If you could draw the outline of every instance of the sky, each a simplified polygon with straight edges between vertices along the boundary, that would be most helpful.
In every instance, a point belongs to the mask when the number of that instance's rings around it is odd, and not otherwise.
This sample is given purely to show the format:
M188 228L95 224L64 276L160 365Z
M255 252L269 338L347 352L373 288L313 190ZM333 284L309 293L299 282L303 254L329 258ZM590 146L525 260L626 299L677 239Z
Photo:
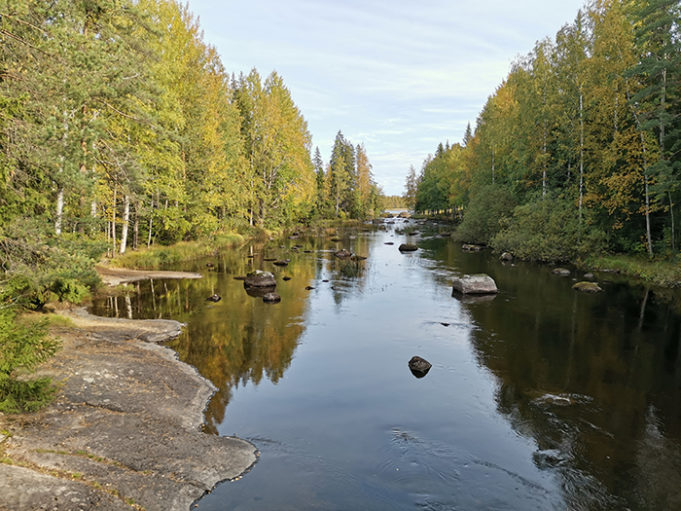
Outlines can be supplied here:
M335 137L339 129L352 144L364 144L373 169L374 178L387 195L401 195L411 164L419 171L425 158L433 153L440 142L460 143L468 122L474 130L477 117L488 98L508 75L513 62L530 52L538 40L554 36L562 26L573 21L585 0L425 0L419 1L385 0L188 0L189 10L199 18L205 42L217 48L227 72L247 74L254 66L263 78L274 70L280 75L308 124L313 146L319 146L324 161L328 162Z

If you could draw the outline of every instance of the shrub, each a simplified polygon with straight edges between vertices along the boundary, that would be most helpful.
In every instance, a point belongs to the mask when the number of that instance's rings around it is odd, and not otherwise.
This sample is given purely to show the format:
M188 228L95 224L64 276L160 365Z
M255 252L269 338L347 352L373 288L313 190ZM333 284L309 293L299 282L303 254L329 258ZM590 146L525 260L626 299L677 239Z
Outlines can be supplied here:
M604 233L589 228L585 219L581 226L574 203L570 200L545 198L547 199L524 204L515 208L512 217L504 222L504 226L491 240L492 247L498 251L510 251L518 258L545 262L574 260L586 254L599 253L604 249L606 241Z
M28 379L24 378L17 379L17 372L21 370L29 371L53 355L59 347L59 342L47 335L47 321L28 323L17 321L16 315L8 306L0 308L0 412L11 413L26 411L35 411L49 402L54 392L49 378Z
M504 220L512 215L516 203L511 193L503 187L492 185L487 185L476 190L473 194L468 206L465 211L463 220L454 234L455 240L466 242L487 244L500 229Z

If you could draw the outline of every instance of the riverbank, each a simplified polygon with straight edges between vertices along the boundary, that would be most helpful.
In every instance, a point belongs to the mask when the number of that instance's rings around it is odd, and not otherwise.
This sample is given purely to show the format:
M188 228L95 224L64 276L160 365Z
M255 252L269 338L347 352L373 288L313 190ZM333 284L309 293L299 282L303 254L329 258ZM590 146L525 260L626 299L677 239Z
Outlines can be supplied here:
M257 453L254 445L236 438L214 436L200 432L204 409L216 388L192 367L179 361L173 351L155 343L179 336L182 324L168 320L128 320L91 316L82 307L57 311L68 319L63 326L53 327L53 334L63 339L63 349L38 371L40 376L50 376L59 387L55 401L41 412L21 415L0 415L0 510L25 511L37 509L64 510L104 510L187 511L195 501L221 481L236 478L256 462Z

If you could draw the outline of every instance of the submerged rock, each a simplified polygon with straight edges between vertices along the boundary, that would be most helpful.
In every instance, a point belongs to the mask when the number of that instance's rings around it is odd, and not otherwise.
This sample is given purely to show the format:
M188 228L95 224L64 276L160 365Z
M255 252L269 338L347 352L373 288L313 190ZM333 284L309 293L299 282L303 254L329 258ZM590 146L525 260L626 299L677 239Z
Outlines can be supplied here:
M278 260L273 262L273 264L277 266L286 266L289 264L289 260Z
M485 248L481 245L464 243L463 245L462 243L462 250L472 252L476 252L481 251Z
M269 287L276 287L276 282L273 274L270 272L259 270L255 270L254 272L248 273L244 281L244 287L258 287L262 288Z
M281 299L280 295L274 292L270 292L265 294L262 298L264 303L278 303L282 300Z
M357 261L366 260L367 258L366 256L354 255L352 255L351 258L352 261Z
M589 272L584 274L583 278L587 280L594 280L595 277L593 273Z
M413 375L419 378L424 377L429 371L432 366L429 362L421 357L417 356L414 356L409 360L408 365Z
M291 277L289 276L284 276L282 279L282 280L287 281L291 280Z
M352 254L346 249L340 249L334 253L335 256L339 258L346 258L351 257Z
M572 287L573 289L578 291L590 293L594 293L601 292L602 288L598 284L594 282L585 281L581 281L576 283Z
M217 294L213 294L213 295L208 297L206 300L212 302L218 302L221 300L221 296Z
M414 244L404 243L397 248L401 252L412 252L418 250L418 246Z
M572 272L568 269L564 268L556 268L552 270L553 274L558 276L565 277L570 276Z
M487 274L476 274L472 275L465 275L455 278L453 282L453 291L462 294L496 294L498 291L495 281Z

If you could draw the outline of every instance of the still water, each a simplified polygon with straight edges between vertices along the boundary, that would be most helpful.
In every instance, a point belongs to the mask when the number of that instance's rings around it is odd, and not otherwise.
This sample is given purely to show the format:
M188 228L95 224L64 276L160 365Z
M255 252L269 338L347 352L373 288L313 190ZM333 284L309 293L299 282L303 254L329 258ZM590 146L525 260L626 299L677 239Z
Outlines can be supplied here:
M253 442L261 452L259 462L241 480L223 483L197 504L199 510L430 510L507 509L514 510L681 509L681 321L679 296L620 282L611 274L596 275L604 292L593 296L571 290L578 271L566 279L553 275L550 267L500 263L491 253L465 253L444 234L446 226L401 221L351 230L311 234L231 251L175 269L202 271L204 278L198 281L157 281L140 284L138 294L96 301L93 312L106 315L173 318L188 323L183 335L169 345L219 388L206 411L206 430L215 434L240 436ZM479 272L493 276L501 292L493 298L470 300L452 296L452 275ZM257 268L274 272L282 302L272 305L247 295L238 276ZM425 378L414 378L406 363L416 354L434 364ZM368 259L362 261L339 260L331 251L344 247ZM401 254L397 247L404 241L418 243L418 252ZM271 259L291 259L287 267L274 266ZM215 292L223 298L215 304L204 300Z

